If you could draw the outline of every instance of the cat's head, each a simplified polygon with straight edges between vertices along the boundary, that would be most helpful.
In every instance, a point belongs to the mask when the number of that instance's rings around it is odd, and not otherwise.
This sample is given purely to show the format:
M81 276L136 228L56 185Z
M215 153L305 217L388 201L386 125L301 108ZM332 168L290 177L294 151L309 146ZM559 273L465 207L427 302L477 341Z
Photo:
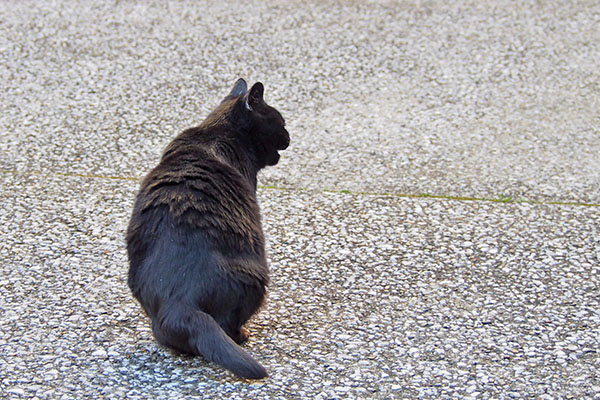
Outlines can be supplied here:
M234 100L239 111L243 113L249 122L250 139L257 147L262 154L266 165L275 165L279 160L279 155L278 151L286 149L289 145L289 135L285 127L285 121L279 112L265 102L263 97L264 91L264 85L260 82L256 82L248 91L246 82L242 79L239 79L225 100Z

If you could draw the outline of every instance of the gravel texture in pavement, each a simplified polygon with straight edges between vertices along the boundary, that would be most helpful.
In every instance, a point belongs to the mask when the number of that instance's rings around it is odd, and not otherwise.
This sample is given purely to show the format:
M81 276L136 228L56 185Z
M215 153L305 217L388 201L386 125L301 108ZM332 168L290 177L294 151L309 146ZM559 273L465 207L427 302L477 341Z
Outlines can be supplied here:
M158 151L178 132L201 121L238 77L265 82L267 101L281 108L294 139L280 166L267 173L268 183L294 188L329 189L384 193L403 193L588 202L600 203L600 141L600 3L594 1L564 2L434 1L322 1L304 2L266 1L96 2L19 2L7 3L0 12L0 73L4 86L0 130L12 133L1 145L0 169L51 170L139 177L156 162Z
M318 399L376 398L491 399L600 399L600 38L600 4L596 1L558 2L442 1L220 1L124 1L5 2L0 9L0 193L0 398L65 399L313 398ZM128 290L124 235L139 180L157 161L163 148L178 132L201 121L239 77L265 82L265 98L285 115L292 142L278 165L261 173L259 193L272 273L267 304L248 324L252 335L245 347L269 370L270 378L255 382L240 380L218 366L165 349L154 342L147 318Z
M2 176L2 208L0 216L0 272L0 308L2 312L0 394L42 398L188 398L192 396L222 398L534 398L579 398L600 396L599 315L599 212L592 207L471 202L269 189L259 190L272 269L272 281L267 305L249 324L252 335L246 347L268 370L271 377L259 382L240 381L219 367L197 358L180 356L157 345L139 305L133 300L125 283L126 257L123 247L123 236L137 182L124 180L19 174Z

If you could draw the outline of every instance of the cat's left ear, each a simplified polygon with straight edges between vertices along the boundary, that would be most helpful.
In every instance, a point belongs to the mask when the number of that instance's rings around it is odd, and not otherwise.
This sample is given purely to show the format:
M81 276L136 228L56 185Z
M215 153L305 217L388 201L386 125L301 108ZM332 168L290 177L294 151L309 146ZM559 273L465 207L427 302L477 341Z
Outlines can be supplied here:
M263 95L264 93L264 85L260 82L256 82L252 87L246 94L245 99L245 104L247 109L251 111L258 105L264 103Z
M240 78L236 82L230 93L229 93L227 97L237 97L246 94L247 89L247 85L244 79Z

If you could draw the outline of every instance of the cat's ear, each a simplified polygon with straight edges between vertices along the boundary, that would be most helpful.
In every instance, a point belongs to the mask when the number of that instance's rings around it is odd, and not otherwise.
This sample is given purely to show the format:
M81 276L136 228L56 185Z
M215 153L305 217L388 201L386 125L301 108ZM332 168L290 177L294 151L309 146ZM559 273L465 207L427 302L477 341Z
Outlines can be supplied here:
M245 99L245 104L247 109L251 111L258 105L264 103L263 97L264 91L264 85L260 82L256 82L252 87L246 94Z
M226 98L238 97L247 93L247 84L245 80L241 78L236 81L231 91Z

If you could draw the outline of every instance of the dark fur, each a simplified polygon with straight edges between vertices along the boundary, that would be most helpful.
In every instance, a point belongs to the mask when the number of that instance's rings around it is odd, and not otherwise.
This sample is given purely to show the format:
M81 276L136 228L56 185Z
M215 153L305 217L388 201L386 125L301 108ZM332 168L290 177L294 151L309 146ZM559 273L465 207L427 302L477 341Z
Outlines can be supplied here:
M238 345L247 339L248 334L243 326L262 304L269 279L259 209L256 199L256 176L259 170L267 165L275 165L279 159L278 151L287 148L290 140L280 113L263 101L263 84L257 83L248 91L245 81L239 79L231 92L200 126L184 131L168 145L159 164L144 179L136 199L126 238L130 266L128 278L129 286L151 320L154 335L160 343L182 352L202 356L225 367L240 377L258 379L267 376L266 370Z

